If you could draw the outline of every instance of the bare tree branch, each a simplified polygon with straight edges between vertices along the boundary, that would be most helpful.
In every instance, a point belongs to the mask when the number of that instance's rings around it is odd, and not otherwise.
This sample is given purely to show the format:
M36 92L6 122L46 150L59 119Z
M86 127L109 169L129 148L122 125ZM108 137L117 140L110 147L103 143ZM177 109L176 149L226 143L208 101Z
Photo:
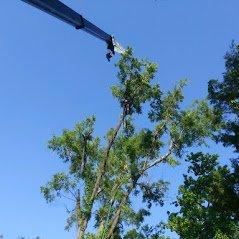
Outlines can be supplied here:
M174 144L172 140L171 139L170 145L168 151L165 155L161 156L161 157L145 167L142 171L142 173L153 167L162 162L165 162L167 159L172 153L174 148Z

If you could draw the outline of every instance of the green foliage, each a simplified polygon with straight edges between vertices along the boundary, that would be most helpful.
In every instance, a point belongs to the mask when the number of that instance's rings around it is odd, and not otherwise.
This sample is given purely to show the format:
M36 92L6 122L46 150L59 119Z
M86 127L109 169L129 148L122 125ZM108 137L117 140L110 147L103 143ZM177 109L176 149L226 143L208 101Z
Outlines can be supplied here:
M67 176L63 173L58 173L54 175L52 179L45 187L41 187L41 191L48 203L54 201L56 196L61 197L61 192L67 193L71 190L69 189L73 189L77 186L76 185L73 181L70 180L68 176Z
M216 112L221 115L224 121L224 125L223 129L218 136L216 140L223 142L225 146L233 146L238 153L239 151L239 82L239 45L233 43L231 47L231 51L226 54L225 59L226 72L224 73L222 83L217 80L210 80L208 88L209 94L209 98L214 107Z
M145 218L151 215L152 205L163 206L164 202L163 198L167 189L168 183L158 178L149 181L150 169L157 169L163 162L175 167L185 148L204 143L207 136L208 138L218 126L213 113L206 101L197 102L191 107L183 110L180 105L183 100L183 88L186 82L182 81L171 91L166 93L162 92L159 85L152 83L157 72L157 66L145 60L140 60L134 57L131 49L128 49L117 65L119 71L117 84L111 88L113 96L118 100L121 112L120 119L114 128L110 128L106 134L104 143L100 144L100 139L93 137L95 117L91 117L80 123L72 130L64 130L62 135L53 137L49 144L49 148L55 152L64 163L68 165L66 172L57 174L41 189L44 196L49 203L59 198L63 199L70 198L72 209L68 210L69 214L67 229L76 224L79 229L77 239L90 238L106 239L115 238L145 238L158 239L162 238L161 231L145 224ZM135 119L139 114L148 119L148 124L141 128L137 127ZM132 203L136 197L141 205L140 210L135 210ZM95 225L95 233L88 231L89 222Z
M166 183L161 180L157 181L159 182L149 183L140 183L140 188L143 195L143 200L144 204L146 201L147 205L147 208L151 209L153 202L156 206L158 205L162 206L164 205L163 196L167 190L167 183Z
M239 238L239 212L238 208L239 202L239 168L238 161L234 160L231 169L227 166L219 166L217 155L212 155L199 153L188 155L188 161L190 165L188 169L188 175L184 175L184 184L180 187L177 199L174 203L176 207L180 206L178 213L170 213L169 220L169 226L173 231L177 232L180 238L224 239L234 239ZM226 65L226 71L223 76L223 81L211 80L208 88L209 94L209 98L213 106L213 111L209 112L210 116L214 111L214 116L208 123L200 118L196 119L201 125L211 123L221 127L219 132L214 139L223 142L224 146L233 146L238 153L239 151L239 109L238 105L239 99L239 47L233 43L230 51L225 55ZM205 108L202 104L203 114L208 111L207 103ZM190 122L194 117L189 116L186 121ZM197 134L202 132L203 127Z
M235 170L232 174L227 166L219 166L217 161L218 157L215 155L203 154L202 152L189 155L187 160L190 164L188 171L188 175L184 175L184 183L179 190L179 196L174 204L181 207L178 213L171 213L169 217L169 226L171 229L179 234L180 238L188 239L195 238L209 239L214 238L238 238L239 228L238 222L239 216L239 212L238 208L239 202L239 192L236 187L239 182L239 175Z
M139 60L132 55L132 49L128 49L122 57L116 66L119 68L118 77L119 81L118 85L111 87L112 93L115 98L120 102L122 108L126 108L128 114L141 113L142 107L142 103L144 103L150 99L152 94L154 94L154 91L157 91L158 85L152 86L151 81L154 77L157 70L157 65L144 60Z
M127 234L122 238L125 239L169 239L169 238L162 235L164 232L165 227L163 223L161 223L155 227L147 225L144 226L138 231L134 229L131 230L127 232Z

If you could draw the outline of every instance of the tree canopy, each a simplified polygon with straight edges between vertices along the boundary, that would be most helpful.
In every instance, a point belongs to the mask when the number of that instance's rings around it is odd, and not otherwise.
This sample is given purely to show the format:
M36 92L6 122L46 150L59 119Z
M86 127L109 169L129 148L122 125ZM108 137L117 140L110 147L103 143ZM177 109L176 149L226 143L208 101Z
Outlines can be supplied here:
M183 239L195 238L210 239L208 238L223 239L234 239L239 238L239 168L238 159L227 159L228 165L222 167L219 163L217 155L210 155L200 152L189 155L187 160L190 164L187 175L184 175L184 183L181 185L177 199L173 204L180 207L179 211L175 213L169 213L169 227L179 235ZM210 102L213 106L216 115L220 116L221 127L215 138L217 142L222 142L224 146L232 146L237 154L239 151L239 59L239 46L233 43L230 50L225 56L225 61L226 71L223 75L223 81L210 80L208 89ZM232 161L232 167L230 167L230 160Z
M218 136L216 140L223 142L225 146L231 146L235 148L236 152L239 152L239 45L232 43L231 49L225 56L225 63L226 71L223 75L223 81L215 80L210 80L208 88L209 94L209 98L216 111L220 113L224 122L224 126Z
M179 195L174 203L175 207L180 207L179 212L170 214L169 221L169 227L179 235L183 239L195 238L202 239L212 238L219 239L235 239L239 237L239 207L239 190L238 186L239 180L238 167L234 168L233 173L228 166L220 166L218 162L218 156L206 154L199 152L188 156L187 160L190 164L188 171L188 175L184 175L184 183L179 190Z
M145 218L150 216L152 205L163 206L163 200L168 184L159 177L152 180L147 179L153 169L157 170L160 164L175 166L186 148L196 145L203 145L206 137L210 137L218 126L216 117L206 101L197 101L188 108L182 108L181 104L184 99L182 91L186 81L180 81L173 90L163 93L159 85L152 82L157 72L157 65L145 60L140 60L134 57L131 49L128 49L117 64L118 70L118 83L111 87L112 94L119 103L121 113L118 121L114 127L109 129L104 140L94 135L94 126L96 122L96 117L92 116L77 124L73 130L64 129L61 136L54 136L49 142L49 148L55 152L63 162L67 164L67 171L56 173L53 177L41 190L47 202L52 202L58 198L71 200L69 204L72 208L67 210L69 214L66 227L67 230L73 225L77 225L78 231L77 238L102 238L106 239L113 238L160 238L161 230L160 221L152 225L145 224ZM137 127L135 120L138 115L142 115L148 122L143 128ZM141 201L141 209L136 210L131 203L136 199ZM89 223L94 224L95 230L90 230Z

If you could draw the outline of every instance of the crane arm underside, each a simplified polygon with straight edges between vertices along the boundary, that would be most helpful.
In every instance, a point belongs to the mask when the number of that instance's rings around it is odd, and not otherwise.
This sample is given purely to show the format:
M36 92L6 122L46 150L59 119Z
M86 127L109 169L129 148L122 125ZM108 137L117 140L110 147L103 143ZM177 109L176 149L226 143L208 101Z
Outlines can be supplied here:
M83 26L85 26L81 29L92 35L104 41L108 44L111 44L112 40L112 39L111 35L110 35L106 33L102 30L84 18L82 16L83 22Z
M73 26L73 27L77 27L79 28L83 27L83 25L82 16L64 4L58 0L21 0L47 13L52 15L57 18Z
M47 13L52 15L57 18L71 25L77 29L81 29L90 34L102 40L107 44L108 48L110 48L110 45L113 45L111 36L84 18L78 13L73 10L58 0L21 0ZM110 49L113 50L114 52L114 49Z

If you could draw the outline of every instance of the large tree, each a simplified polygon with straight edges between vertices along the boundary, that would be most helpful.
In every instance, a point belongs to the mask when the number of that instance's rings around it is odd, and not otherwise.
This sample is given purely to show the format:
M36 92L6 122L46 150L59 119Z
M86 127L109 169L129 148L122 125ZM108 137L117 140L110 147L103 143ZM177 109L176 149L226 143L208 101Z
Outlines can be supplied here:
M119 119L114 128L110 128L103 140L95 136L94 129L96 118L93 116L76 125L73 130L64 130L62 135L53 137L49 143L49 148L55 152L67 165L67 170L56 174L41 190L48 203L58 198L70 200L69 206L73 209L68 209L69 215L66 228L68 229L75 224L78 229L77 239L88 238L100 238L104 239L115 238L135 239L140 238L160 238L160 222L156 222L155 225L148 225L144 223L146 217L150 216L152 205L162 206L164 194L168 184L160 179L160 175L153 180L149 180L148 175L161 164L175 165L186 147L203 144L205 138L210 136L217 126L213 112L208 106L206 101L197 101L187 109L182 109L180 105L184 98L182 92L186 81L182 81L171 91L166 93L162 92L159 85L151 83L157 71L157 66L153 63L135 58L130 48L122 57L118 63L118 84L110 88L113 96L118 100L121 112ZM136 125L135 120L138 114L148 120L144 127L140 128ZM137 202L137 210L133 207L133 202ZM88 225L94 225L94 230Z

